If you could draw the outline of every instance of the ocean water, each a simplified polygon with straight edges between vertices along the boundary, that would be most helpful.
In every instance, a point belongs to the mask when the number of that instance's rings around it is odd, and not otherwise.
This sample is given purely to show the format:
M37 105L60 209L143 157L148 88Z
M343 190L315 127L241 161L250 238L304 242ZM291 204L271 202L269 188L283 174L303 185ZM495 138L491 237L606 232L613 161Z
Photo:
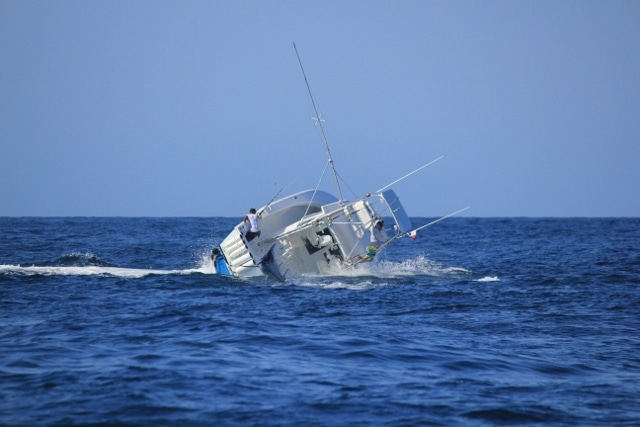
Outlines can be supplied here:
M366 425L419 426L531 425L640 426L640 219L501 219L453 218L423 230L415 241L407 238L390 248L379 262L337 277L292 277L284 284L261 278L246 280L214 275L207 255L237 221L229 218L0 218L0 425L19 426L97 425L184 426L359 426ZM413 218L415 226L428 222L428 218Z

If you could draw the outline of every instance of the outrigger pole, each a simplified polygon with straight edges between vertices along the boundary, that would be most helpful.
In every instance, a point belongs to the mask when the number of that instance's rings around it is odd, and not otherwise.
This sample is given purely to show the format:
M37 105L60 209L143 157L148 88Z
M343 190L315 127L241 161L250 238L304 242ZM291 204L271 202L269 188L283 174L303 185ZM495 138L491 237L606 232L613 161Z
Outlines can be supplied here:
M379 193L383 191L402 180L427 167L436 162L444 158L445 156L443 155L439 157L420 167L415 170L396 180L382 188L375 193Z
M472 206L468 206L451 213L437 219L421 226L411 231L412 232L416 232L423 229L433 225L445 219L449 218L469 209ZM406 235L408 235L411 233L401 233L403 234L398 234L379 247L378 252L382 251L385 248L391 243L396 240Z
M334 163L329 146L328 141L327 141L321 119L319 114L311 91L310 86L308 81L295 43L293 43L294 48L305 82L311 101L314 111L315 115L314 119L319 127L321 132L321 136L325 146L328 156L330 165L333 172L337 187L340 198L341 204L344 200L339 181L338 175L335 168Z
M413 230L412 231L412 232L416 232L423 229L433 225L445 219L449 218L458 214L471 208L471 206L466 206L468 207L463 208L451 213L437 219L421 226Z

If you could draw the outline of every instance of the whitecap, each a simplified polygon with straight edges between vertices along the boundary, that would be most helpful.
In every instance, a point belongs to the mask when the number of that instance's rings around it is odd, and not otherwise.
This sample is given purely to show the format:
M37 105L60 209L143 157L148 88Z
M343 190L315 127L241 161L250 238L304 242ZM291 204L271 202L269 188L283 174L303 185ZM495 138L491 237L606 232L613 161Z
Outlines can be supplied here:
M475 280L478 282L498 282L501 280L496 276L486 276L482 278Z
M295 281L296 286L317 288L326 289L330 289L335 290L335 289L358 290L365 290L377 287L384 286L380 284L375 284L371 281L367 280L355 282L350 282L341 280L337 280L326 282L318 280L319 281L309 280Z

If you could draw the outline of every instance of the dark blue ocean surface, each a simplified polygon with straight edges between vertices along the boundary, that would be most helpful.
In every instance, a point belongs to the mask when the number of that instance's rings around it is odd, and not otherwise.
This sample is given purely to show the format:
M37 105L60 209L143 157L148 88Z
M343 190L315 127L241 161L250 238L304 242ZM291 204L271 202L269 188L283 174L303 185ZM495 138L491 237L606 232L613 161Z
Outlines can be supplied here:
M351 425L421 426L426 425L640 425L640 219L492 219L452 218L424 230L415 241L407 238L390 248L382 261L338 277L292 277L284 284L261 278L248 280L212 275L207 255L226 235L237 219L217 218L0 218L0 425L197 425L316 426ZM416 226L429 220L414 218Z

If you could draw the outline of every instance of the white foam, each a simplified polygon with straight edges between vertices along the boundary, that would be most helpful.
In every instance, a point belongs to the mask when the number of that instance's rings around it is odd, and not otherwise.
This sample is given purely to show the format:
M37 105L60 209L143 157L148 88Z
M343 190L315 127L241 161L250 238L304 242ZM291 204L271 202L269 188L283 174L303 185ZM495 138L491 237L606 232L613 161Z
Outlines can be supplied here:
M460 274L471 274L470 271L461 267L444 267L441 263L430 260L423 255L420 255L414 258L399 262L395 262L384 260L376 263L370 264L369 272L375 275L381 275L385 277L411 276L418 275L424 275L438 277Z
M447 277L459 275L470 275L472 271L459 267L444 267L440 263L429 260L423 254L414 258L399 262L385 260L369 263L360 263L349 269L337 268L329 277L323 276L306 275L301 277L287 277L287 282L294 283L299 286L332 289L339 289L360 290L386 286L391 283L384 280L415 276ZM349 278L356 278L358 282L352 282ZM383 280L372 280L372 278Z
M482 278L475 280L478 282L498 282L501 280L496 276L486 276Z
M56 266L38 267L36 266L26 267L10 265L0 265L0 274L11 274L31 276L36 275L53 276L57 275L70 276L108 276L130 278L140 278L152 275L170 275L172 274L185 275L196 273L210 274L205 268L181 270L138 269L129 268L107 267L90 266L76 267L60 267Z
M444 267L439 263L429 260L423 254L414 258L399 262L383 260L371 263L361 263L350 269L338 269L333 276L334 281L327 283L322 277L304 276L297 279L290 278L299 285L337 289L341 288L352 289L365 289L374 286L385 286L385 283L372 283L369 278L389 279L419 275L425 275L435 277L442 277L456 275L468 275L472 273L468 270L460 267ZM53 276L57 275L78 276L106 276L130 278L140 278L155 275L187 275L196 273L205 274L215 274L215 267L208 253L202 253L197 268L181 270L143 269L100 266L36 266L26 267L19 265L0 265L0 274L30 275L38 275ZM340 277L346 277L364 278L357 283L352 283L348 280L341 280ZM494 278L487 277L477 281L498 281L498 277Z
M324 282L318 278L318 281L310 280L295 280L294 282L296 286L297 286L326 289L335 289L358 290L363 290L370 289L376 287L384 286L387 284L375 284L369 280L360 281L351 283L341 280L336 280L328 282Z
M201 253L200 258L199 267L191 271L205 274L216 274L215 266L209 254L210 253Z

